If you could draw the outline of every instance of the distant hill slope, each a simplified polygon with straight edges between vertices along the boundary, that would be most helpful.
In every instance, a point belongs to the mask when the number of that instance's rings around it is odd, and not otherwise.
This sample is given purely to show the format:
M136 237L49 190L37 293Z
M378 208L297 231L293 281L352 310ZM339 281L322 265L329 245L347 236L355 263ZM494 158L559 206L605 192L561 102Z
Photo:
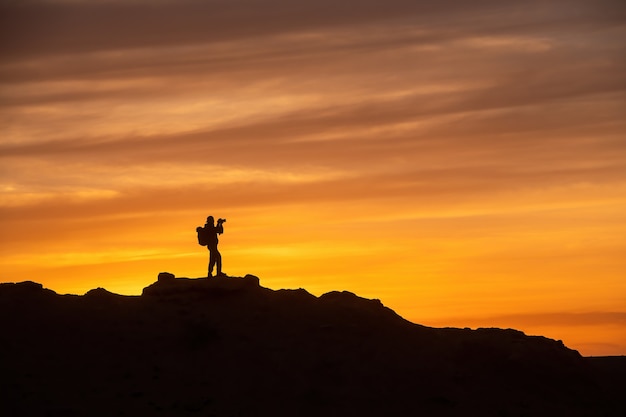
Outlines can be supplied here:
M276 291L261 287L256 276L201 279L184 279L161 273L158 281L144 289L142 296L120 296L99 288L82 296L60 295L33 282L0 285L0 390L5 398L0 404L0 415L85 416L427 416L595 416L625 416L626 404L619 394L626 391L624 358L589 359L551 339L527 336L516 330L485 329L473 330L428 328L406 321L377 300L364 299L348 292L333 292L316 297L302 289Z

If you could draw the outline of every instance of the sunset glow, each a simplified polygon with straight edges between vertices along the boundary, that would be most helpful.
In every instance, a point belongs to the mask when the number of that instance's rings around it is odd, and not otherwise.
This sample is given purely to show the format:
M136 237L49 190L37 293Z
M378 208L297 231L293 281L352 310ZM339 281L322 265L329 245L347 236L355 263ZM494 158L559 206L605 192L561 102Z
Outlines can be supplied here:
M366 298L377 298L411 322L440 327L508 327L557 339L586 355L626 355L626 6L620 1L491 2L362 1L351 4L327 0L133 1L32 0L0 3L0 282L36 281L57 292L81 294L97 286L122 294L138 294L164 270L181 277L206 277L207 251L196 243L195 229L210 215L228 219L219 243L227 275L257 274L266 288L304 288L315 295L344 289Z

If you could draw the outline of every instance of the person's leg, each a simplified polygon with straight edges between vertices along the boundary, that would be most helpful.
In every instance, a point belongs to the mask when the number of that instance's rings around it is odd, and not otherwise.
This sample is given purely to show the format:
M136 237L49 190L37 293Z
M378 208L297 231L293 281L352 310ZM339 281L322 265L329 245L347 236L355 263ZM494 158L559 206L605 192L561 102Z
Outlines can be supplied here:
M216 254L215 256L216 249L209 247L209 260L208 277L211 277L213 269L216 263ZM219 271L219 265L218 267L218 273Z
M215 252L215 260L217 267L217 272L216 270L217 276L223 275L222 274L222 261L220 252L216 249Z

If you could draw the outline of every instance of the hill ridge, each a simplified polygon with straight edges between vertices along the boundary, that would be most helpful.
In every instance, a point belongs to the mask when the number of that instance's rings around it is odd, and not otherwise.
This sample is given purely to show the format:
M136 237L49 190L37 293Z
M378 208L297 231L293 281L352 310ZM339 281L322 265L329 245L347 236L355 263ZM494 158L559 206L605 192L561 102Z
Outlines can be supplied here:
M558 341L509 329L478 329L432 328L409 322L377 300L362 298L348 291L332 291L317 297L303 289L273 290L261 286L259 277L177 278L171 273L160 273L157 281L143 289L142 296L123 296L98 287L81 295L60 295L34 282L0 284L0 344L0 368L11 382L1 387L11 400L1 406L17 416L23 408L39 414L76 415L160 414L169 415L330 415L466 415L473 412L483 415L552 415L560 413L584 416L600 408L609 415L623 405L602 382L602 376L581 356Z

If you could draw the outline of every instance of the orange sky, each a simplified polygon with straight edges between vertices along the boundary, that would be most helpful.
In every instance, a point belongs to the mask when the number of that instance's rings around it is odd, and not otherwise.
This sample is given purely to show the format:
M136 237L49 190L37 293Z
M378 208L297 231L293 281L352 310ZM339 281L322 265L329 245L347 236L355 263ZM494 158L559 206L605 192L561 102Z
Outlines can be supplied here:
M206 274L207 252L196 243L195 229L209 215L228 218L220 245L228 275L256 274L268 288L304 288L316 295L333 290L348 290L380 301L411 321L431 326L510 327L558 339L586 355L626 354L626 5L618 0L492 1L411 1L403 0L344 2L325 0L133 1L27 0L0 4L0 282L34 280L60 293L83 293L98 286L122 294L138 294L162 271L195 278Z

